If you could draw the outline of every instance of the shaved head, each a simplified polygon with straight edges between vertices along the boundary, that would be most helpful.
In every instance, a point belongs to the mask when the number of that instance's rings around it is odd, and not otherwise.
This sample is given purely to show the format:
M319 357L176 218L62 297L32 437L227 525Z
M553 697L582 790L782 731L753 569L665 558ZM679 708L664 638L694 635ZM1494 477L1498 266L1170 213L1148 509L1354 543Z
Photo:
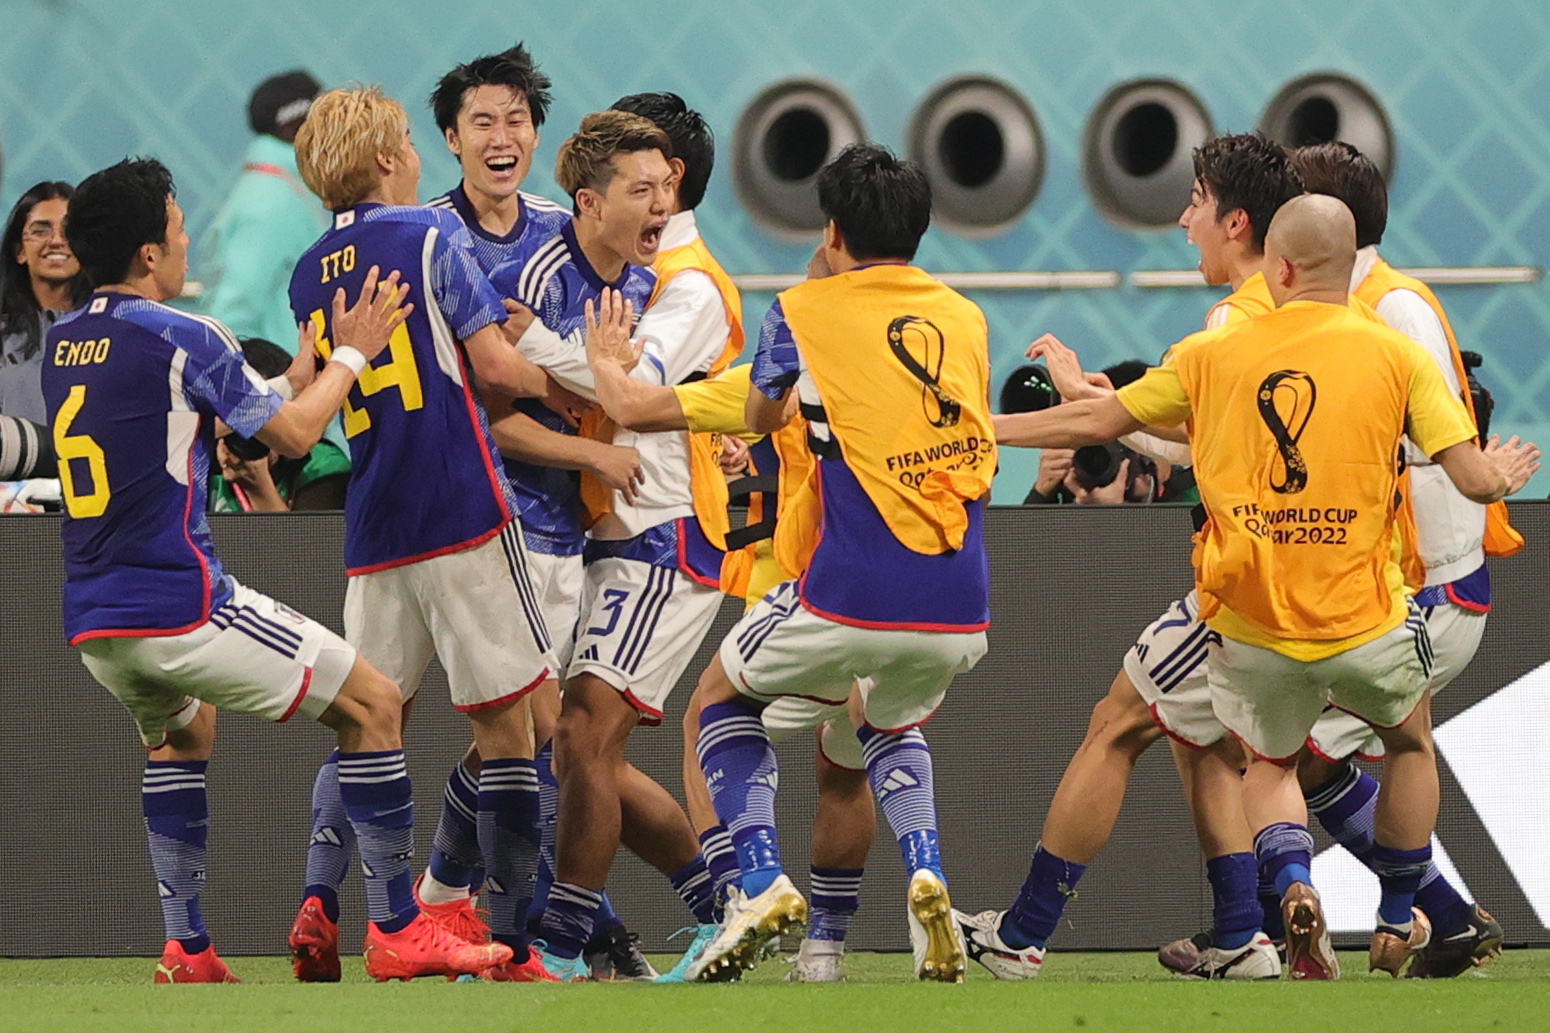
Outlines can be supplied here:
M1349 208L1341 201L1331 196L1306 194L1286 202L1271 221L1266 240L1265 265L1267 279L1279 306L1293 296L1308 292L1347 292L1355 260L1356 244L1355 220Z

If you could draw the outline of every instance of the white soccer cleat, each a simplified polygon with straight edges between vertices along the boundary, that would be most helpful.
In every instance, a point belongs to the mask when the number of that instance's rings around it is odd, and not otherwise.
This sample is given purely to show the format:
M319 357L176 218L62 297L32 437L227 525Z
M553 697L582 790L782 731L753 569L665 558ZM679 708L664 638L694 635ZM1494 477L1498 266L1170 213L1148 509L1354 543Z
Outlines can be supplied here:
M1046 951L1039 947L1013 948L1004 943L999 936L999 926L1006 912L990 910L971 916L954 909L952 915L962 934L968 958L979 963L998 979L1010 981L1031 980L1039 975Z
M966 950L963 936L954 918L946 885L937 874L927 869L919 869L912 875L908 889L907 910L916 977L921 980L960 983L964 981L966 966Z
M744 972L755 968L767 945L789 929L806 924L808 913L807 903L786 875L782 873L764 892L750 899L740 889L731 889L725 908L725 916L719 930L701 955L686 971L686 979L691 982L713 982L735 980Z
M1186 978L1198 979L1249 980L1275 979L1280 977L1282 968L1280 956L1274 944L1263 932L1256 932L1245 946L1229 950L1211 945L1205 933L1166 945L1159 950L1159 961L1167 968Z
M786 981L817 983L845 981L846 974L843 962L844 952L842 943L833 941L819 941L804 939L795 955L790 959L794 967L786 977Z

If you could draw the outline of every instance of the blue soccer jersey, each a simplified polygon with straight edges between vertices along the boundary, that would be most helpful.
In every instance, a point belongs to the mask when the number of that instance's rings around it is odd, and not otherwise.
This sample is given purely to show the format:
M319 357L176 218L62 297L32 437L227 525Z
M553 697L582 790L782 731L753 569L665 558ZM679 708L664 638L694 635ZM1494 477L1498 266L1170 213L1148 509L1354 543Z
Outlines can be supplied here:
M570 222L571 216L569 210L541 196L519 191L519 216L511 231L504 235L491 233L480 225L477 214L461 183L449 192L428 202L427 206L453 211L470 231L475 259L487 275L504 263L532 251Z
M605 286L621 291L639 314L651 297L656 279L649 270L628 264L615 282L604 282L581 251L570 221L554 237L497 268L490 277L499 292L529 307L543 325L561 337L575 340L578 347L584 347L586 301L599 299ZM579 473L506 459L506 469L516 495L528 547L543 554L580 555L585 547ZM560 417L534 399L518 400L516 408L552 430L575 433Z
M188 315L138 296L100 291L82 308L59 319L48 333L41 383L58 453L67 516L62 529L65 562L64 625L71 644L96 637L177 635L195 629L233 593L214 552L204 511L217 417L243 436L252 436L275 415L283 401L246 363L233 335L216 320Z
M469 232L453 214L438 209L364 204L335 213L332 228L300 258L291 282L290 299L297 320L310 320L321 329L320 351L331 351L333 293L342 286L353 303L369 268L377 265L384 277L396 269L410 286L408 299L416 308L385 350L363 372L344 404L344 429L351 449L352 470L346 505L346 572L363 574L477 546L495 536L513 516L514 505L482 407L475 393L462 339L507 318L499 298L475 261Z

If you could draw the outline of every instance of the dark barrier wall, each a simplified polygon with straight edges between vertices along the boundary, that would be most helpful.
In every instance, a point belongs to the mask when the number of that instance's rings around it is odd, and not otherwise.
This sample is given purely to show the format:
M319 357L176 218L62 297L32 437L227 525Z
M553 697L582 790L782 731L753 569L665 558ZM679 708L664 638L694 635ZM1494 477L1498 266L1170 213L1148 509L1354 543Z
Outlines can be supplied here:
M1189 586L1187 510L1168 507L1108 508L993 509L988 523L995 594L989 656L959 682L927 730L934 751L946 865L955 902L964 909L1008 906L1017 889L1058 778L1136 633ZM0 956L158 954L162 930L140 819L138 784L143 755L130 721L63 642L59 611L60 568L57 518L17 516L0 520L7 644L0 670L0 865L10 882L8 919L0 925ZM1550 507L1521 503L1513 515L1532 545L1519 557L1493 564L1497 606L1476 664L1436 703L1439 726L1501 690L1522 715L1482 706L1493 741L1469 741L1443 733L1442 842L1470 889L1503 921L1510 942L1550 940L1531 900L1550 918L1542 839L1550 775L1542 771L1550 706L1533 673L1548 660ZM212 848L205 912L218 945L227 954L282 954L302 883L313 777L332 740L320 725L277 726L226 715L211 770ZM1165 743L1141 760L1114 838L1086 877L1055 943L1060 948L1148 948L1209 925L1209 897L1197 848ZM214 518L217 543L233 575L338 629L343 600L342 523L335 515L249 515ZM427 855L444 779L468 742L466 724L449 706L438 667L425 680L407 735L411 771L417 786L420 861ZM904 948L903 873L896 846L881 828L850 941L858 948ZM609 885L616 907L654 950L690 918L661 877L622 853ZM665 725L636 733L631 759L680 794L680 718L693 681L739 608L730 600L672 702ZM810 741L782 748L781 824L789 871L805 887L808 825L814 802ZM346 943L359 943L363 904L353 877L345 893Z

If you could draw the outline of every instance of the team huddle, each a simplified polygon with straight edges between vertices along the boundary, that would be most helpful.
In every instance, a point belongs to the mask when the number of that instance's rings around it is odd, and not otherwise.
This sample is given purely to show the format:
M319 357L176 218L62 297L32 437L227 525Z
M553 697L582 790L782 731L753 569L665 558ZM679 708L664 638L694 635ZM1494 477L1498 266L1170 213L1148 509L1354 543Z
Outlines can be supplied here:
M973 959L1004 980L1036 977L1068 897L1112 830L1135 759L1164 733L1171 738L1214 892L1213 929L1162 948L1162 964L1194 978L1277 978L1339 977L1312 877L1309 811L1381 881L1371 965L1398 975L1453 976L1500 950L1501 928L1442 879L1429 855L1439 797L1427 699L1461 671L1477 648L1491 599L1484 558L1522 547L1501 503L1539 467L1533 445L1480 440L1457 345L1435 296L1378 259L1387 195L1372 163L1340 143L1290 152L1258 135L1221 136L1197 150L1195 193L1182 219L1208 281L1233 291L1156 369L1116 392L1052 336L1035 343L1066 403L1037 414L991 415L987 322L978 307L911 263L932 214L922 170L871 144L843 149L816 176L826 229L803 282L777 296L747 365L741 298L696 228L715 153L706 122L673 94L636 94L585 118L556 154L568 208L521 190L550 104L549 83L521 45L449 71L430 98L437 124L464 171L458 187L424 206L405 108L373 87L333 91L316 99L294 141L300 176L331 213L331 226L297 264L289 289L300 347L285 375L264 380L222 324L167 307L184 286L188 243L170 172L154 159L127 160L87 178L70 201L65 234L96 292L50 331L43 381L65 498L66 633L94 677L128 708L149 751L141 794L167 939L156 982L234 982L200 916L208 824L205 783L218 709L323 722L339 739L316 776L303 901L288 940L298 980L340 980L340 889L357 856L368 907L364 968L377 981L432 975L502 981L735 981L789 929L806 928L790 978L837 981L879 809L899 842L916 977L958 983ZM1137 451L1194 466L1202 494L1194 590L1141 633L1057 790L1025 885L1008 910L956 911L944 877L926 722L986 650L991 581L982 527L999 445L1066 448L1122 438ZM343 638L222 572L202 506L217 438L230 431L299 457L338 420L350 447ZM419 682L435 656L472 739L448 778L429 863L418 871L403 735ZM605 892L621 844L665 875L692 916L693 939L670 972L655 971ZM655 724L728 594L747 607L700 677L683 724L686 806L624 757L635 726ZM779 741L816 734L819 799L806 898L784 870L775 818ZM1350 763L1383 756L1381 783Z

